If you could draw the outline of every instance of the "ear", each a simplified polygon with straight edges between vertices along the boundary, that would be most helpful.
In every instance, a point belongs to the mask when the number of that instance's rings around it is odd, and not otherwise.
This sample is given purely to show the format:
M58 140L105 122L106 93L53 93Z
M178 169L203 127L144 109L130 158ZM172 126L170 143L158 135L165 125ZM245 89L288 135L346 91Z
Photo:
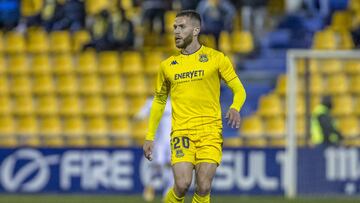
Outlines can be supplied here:
M200 27L195 27L193 31L193 35L196 36L198 36L200 33Z

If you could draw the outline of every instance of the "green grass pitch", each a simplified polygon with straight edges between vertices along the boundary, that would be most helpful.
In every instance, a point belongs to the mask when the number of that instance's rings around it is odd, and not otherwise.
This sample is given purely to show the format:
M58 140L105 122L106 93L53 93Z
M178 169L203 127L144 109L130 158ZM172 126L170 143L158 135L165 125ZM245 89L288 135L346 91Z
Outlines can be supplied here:
M104 195L95 196L87 195L89 196L73 195L0 195L0 203L140 203L144 202L141 196L112 196ZM218 196L213 196L211 202L214 203L353 203L360 202L360 199L352 198L304 198L293 200L288 200L281 197L251 197L229 196ZM185 203L191 203L191 197L187 197ZM153 203L159 203L161 202L158 197Z

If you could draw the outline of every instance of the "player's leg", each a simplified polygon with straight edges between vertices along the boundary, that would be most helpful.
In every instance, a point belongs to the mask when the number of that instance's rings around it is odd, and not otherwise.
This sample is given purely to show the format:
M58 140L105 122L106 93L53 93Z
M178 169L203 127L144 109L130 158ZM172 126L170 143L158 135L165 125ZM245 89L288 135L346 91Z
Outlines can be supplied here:
M196 190L193 199L192 203L209 203L210 201L210 194L212 181L214 176L215 176L217 165L218 164L214 163L201 162L195 166L196 187Z
M165 199L165 203L179 203L184 202L184 199L185 195L189 188L191 184L192 178L192 172L194 167L192 163L188 162L177 162L179 163L175 163L172 167L174 176L174 188L170 189Z

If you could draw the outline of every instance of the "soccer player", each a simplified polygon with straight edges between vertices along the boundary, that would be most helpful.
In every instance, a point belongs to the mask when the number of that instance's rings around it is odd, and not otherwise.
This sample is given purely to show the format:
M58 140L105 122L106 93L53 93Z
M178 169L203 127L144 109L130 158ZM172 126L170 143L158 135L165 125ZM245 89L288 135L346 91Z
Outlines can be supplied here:
M222 78L234 93L233 102L226 115L229 124L232 128L240 126L240 116L239 111L245 101L246 93L228 57L220 52L200 44L198 38L200 32L201 22L199 14L194 11L186 10L177 14L174 25L175 44L181 51L177 54L161 62L157 82L154 100L152 106L149 119L149 127L143 147L144 155L147 159L152 160L155 133L165 107L168 95L171 95L172 117L171 148L171 163L174 176L174 185L165 198L165 202L170 203L184 202L184 197L190 186L192 179L193 170L195 170L195 177L196 189L193 198L194 203L210 202L210 196L211 184L217 168L221 161L222 149L222 130L221 111L219 99L220 95L220 83Z
M153 154L153 163L150 164L150 170L157 174L161 174L161 179L164 190L163 191L163 199L169 190L172 186L174 181L172 177L173 175L170 166L170 138L169 136L171 132L171 107L170 102L167 102L160 122L156 133L156 137L154 149ZM144 119L149 116L153 99L154 98L150 97L135 117L136 120L140 120ZM155 195L153 182L154 181L150 180L149 184L145 186L144 192L143 194L144 200L149 202L153 201Z

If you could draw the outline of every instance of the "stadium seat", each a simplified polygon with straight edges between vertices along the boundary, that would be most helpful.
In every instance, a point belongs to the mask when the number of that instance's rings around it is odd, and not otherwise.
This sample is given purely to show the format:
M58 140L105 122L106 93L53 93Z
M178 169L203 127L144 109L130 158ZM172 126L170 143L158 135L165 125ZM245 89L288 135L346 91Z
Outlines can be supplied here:
M347 74L351 75L352 74L360 74L360 60L346 60L348 61L344 61L344 70Z
M72 116L70 117L64 117L62 127L63 125L63 132L65 140L67 146L78 147L82 147L86 146L87 142L85 136L83 136L84 134L84 126L82 118L78 116Z
M354 75L351 77L350 84L350 93L357 95L360 95L360 74L356 74L358 75Z
M32 92L37 95L50 94L52 94L54 91L54 85L53 80L50 74L46 74L42 75L36 75L33 77L32 84Z
M69 53L71 50L71 40L70 33L67 31L54 31L50 33L50 51L53 53Z
M57 98L53 95L49 94L50 95L44 95L37 98L35 104L35 113L38 115L45 116L56 115L58 112L58 102Z
M174 24L177 12L175 11L166 11L165 16L165 30L167 33L171 33L172 34L174 29L173 24Z
M260 98L258 111L259 113L259 115L266 117L270 117L282 115L284 114L283 107L283 105L280 98L275 94L267 94L269 95L261 96Z
M130 123L127 117L126 116L116 115L118 116L110 117L108 123L109 128L109 132L112 136L119 137L126 137L130 135Z
M225 53L230 53L228 52L232 51L232 44L231 40L230 33L226 31L222 31L220 34L219 39L219 50Z
M35 54L44 53L48 52L49 48L48 36L47 35L46 31L40 28L34 28L36 29L29 30L27 34L28 34L27 39L27 49L28 53Z
M56 136L60 137L60 136L62 133L62 128L60 119L58 115L44 115L46 116L41 116L39 119L39 133L42 135L52 137Z
M12 110L13 114L18 115L30 115L34 113L34 102L32 96L28 94L23 94L25 95L16 96L13 98L12 103Z
M84 30L79 30L74 33L72 39L72 51L75 52L80 52L85 44L89 43L91 41L91 37L88 31Z
M9 57L7 69L7 72L12 75L23 74L27 74L29 71L28 64L29 66L28 61L26 55L21 54L17 54L15 55L11 55L13 56Z
M8 80L10 89L10 93L13 95L21 95L31 93L31 84L28 76L26 75L18 75L10 78L10 80Z
M0 73L0 98L3 95L7 95L9 91L9 87L7 78L4 74Z
M98 72L102 74L117 74L119 71L119 61L118 59L119 57L117 52L105 51L107 52L103 52L99 53L98 58L99 56L99 61Z
M352 114L354 109L353 101L351 95L346 94L344 95L340 95L333 98L333 103L332 114L335 116L348 116Z
M232 137L230 137L224 138L224 142L223 143L224 147L234 147L232 148L240 147L244 145L243 139L240 138L242 137L236 136Z
M350 30L352 25L351 23L352 21L352 17L350 12L348 11L336 11L332 14L331 23L331 28L337 31L340 30Z
M338 44L339 48L338 46L339 49L350 50L354 48L355 47L353 39L350 31L347 30L337 31L337 36L339 40Z
M358 96L356 100L354 111L355 114L359 117L360 117L360 97Z
M6 62L5 58L1 52L0 53L0 75L8 73L7 72L7 67L5 62Z
M334 74L341 73L343 70L342 64L341 60L335 59L325 59L323 60L317 60L319 69L321 73L326 74Z
M22 34L15 31L11 31L6 33L5 38L4 48L7 53L11 54L15 54L24 53L26 50L26 45L24 36Z
M126 51L121 54L122 67L121 70L123 74L128 75L142 74L143 70L142 58L139 52L133 51Z
M77 81L74 75L72 74L67 74L65 75L59 75L55 77L56 91L58 94L63 95L72 95L77 93Z
M104 106L103 102L102 97L101 97L97 95L89 95L91 96L87 96L82 99L82 114L86 116L93 116L102 115L104 112Z
M286 130L284 118L280 116L276 116L278 117L268 118L265 122L265 130L266 134L270 140L269 141L270 146L275 146L280 147L285 146L285 137Z
M15 135L15 123L13 118L9 115L0 115L0 147L14 147L17 145L17 141Z
M141 108L142 108L145 103L147 98L146 97L146 96L141 95L143 96L138 96L130 97L130 101L128 103L130 108L129 108L128 112L130 116L133 116L138 113Z
M100 93L101 89L101 84L98 78L98 75L96 74L89 74L85 75L82 75L80 76L78 81L79 89L79 93L83 95L96 94Z
M306 136L305 138L306 132L306 121L307 121L305 116L298 116L296 119L296 128L297 144L299 146L304 146L306 143Z
M105 10L108 8L110 2L108 1L89 0L85 0L85 9L87 14L90 15L94 15L99 13L100 11Z
M201 34L199 37L199 39L200 43L206 46L211 48L215 48L217 47L216 42L216 40L214 36L213 35L209 35ZM171 43L175 44L174 43L174 40L172 35L172 39Z
M310 77L310 93L313 95L322 95L324 92L324 80L322 76L323 75L317 74L312 74Z
M131 131L131 135L135 142L137 144L141 146L143 143L144 138L145 140L145 136L147 132L148 124L148 120L146 119L142 119L144 120L137 120L132 122Z
M146 86L144 76L140 75L136 75L132 76L128 76L126 79L125 84L125 94L128 95L133 96L142 95L146 95Z
M86 51L79 53L77 60L77 65L76 72L79 74L91 74L96 73L97 69L97 56L95 52L91 51Z
M103 94L104 95L118 95L123 93L124 91L124 85L122 79L122 78L117 75L107 75L103 76L101 81L102 85L101 91Z
M287 93L287 75L283 74L277 78L277 82L275 92L281 96L285 96ZM297 85L297 93L302 94L304 90L304 83L302 77L301 80L298 76Z
M105 102L105 112L107 116L115 117L118 116L126 116L128 113L128 104L124 96L120 95L113 95L115 96L110 96L106 97Z
M234 31L231 35L231 37L232 51L236 53L247 54L253 51L254 47L253 37L252 36L250 32L242 31Z
M333 30L323 30L315 33L313 40L313 44L312 47L313 49L326 50L334 50L337 48L337 44L336 35Z
M348 92L348 80L345 74L332 74L334 75L330 75L328 79L326 88L327 92L328 93L332 95L340 94L344 94Z
M295 111L297 116L301 116L305 115L306 108L305 105L305 96L304 98L303 94L297 94L296 100ZM286 97L284 102L282 102L286 105L283 108L287 115L288 110L288 106L287 99Z
M69 54L56 54L53 58L53 67L52 69L53 71L56 75L67 74L73 73L73 69L74 69L72 56Z
M35 54L37 55L33 55L31 62L31 66L30 71L32 75L37 75L50 74L52 71L52 69L50 69L50 60L48 55L46 54Z
M59 98L59 111L60 115L65 116L72 116L79 115L81 111L80 110L80 102L78 96L74 95L67 95Z
M6 95L0 95L0 115L9 115L11 112L11 102L10 98Z
M240 134L245 140L245 145L250 146L262 147L266 146L266 141L263 136L264 132L263 123L260 117L255 115L253 115L249 117L245 117L242 121L240 129Z
M19 116L16 120L16 132L21 135L24 136L37 136L38 134L38 126L37 119L32 115L25 115L23 116Z
M107 124L105 119L101 116L97 116L95 117L91 117L87 118L85 123L86 131L86 135L88 135L88 145L95 147L106 147L110 146L110 140L108 136L107 135L108 130L107 129Z
M318 65L317 60L313 59L307 59L307 62L306 59L299 59L297 60L296 61L296 65L297 73L300 75L304 75L305 73L305 71L310 71L308 72L312 74L315 73L319 73L319 69ZM308 70L305 69L308 68Z
M155 75L157 74L160 67L160 64L163 59L163 53L159 51L147 51L149 52L145 52L144 57L144 70L145 74L150 75Z
M343 117L338 120L338 124L340 132L344 135L345 139L348 138L353 138L355 137L360 138L360 130L359 121L357 117L355 116L345 116L347 117Z
M0 31L0 52L1 54L4 50L4 39L3 41L4 35L2 31Z
M146 83L147 91L146 89L147 95L151 96L154 95L156 86L157 78L157 76L155 75L153 76L151 76L147 77Z

